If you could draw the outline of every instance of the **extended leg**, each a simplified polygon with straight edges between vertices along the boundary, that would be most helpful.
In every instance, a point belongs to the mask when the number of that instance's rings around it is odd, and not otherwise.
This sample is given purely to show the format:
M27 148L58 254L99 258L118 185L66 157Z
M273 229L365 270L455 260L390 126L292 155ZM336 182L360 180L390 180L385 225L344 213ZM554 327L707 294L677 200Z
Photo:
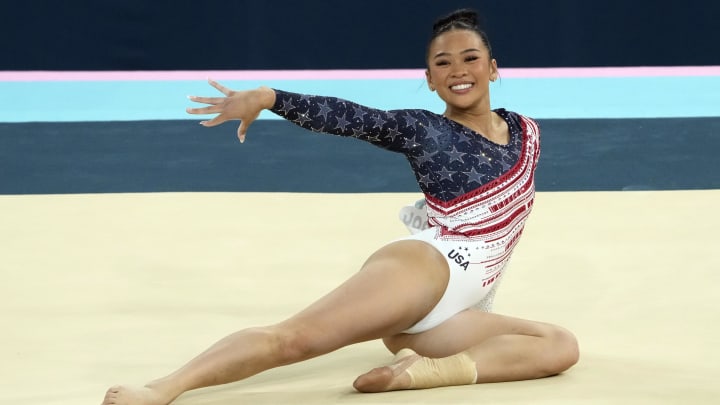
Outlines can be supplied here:
M413 241L401 241L386 246L369 258L360 271L336 289L303 311L283 322L268 327L247 329L233 334L221 340L177 371L142 388L114 387L107 392L104 404L151 405L165 405L184 392L193 389L237 381L271 368L300 361L324 354L350 344L396 334L412 325L426 315L440 299L447 285L448 271L445 259L433 248L423 242Z

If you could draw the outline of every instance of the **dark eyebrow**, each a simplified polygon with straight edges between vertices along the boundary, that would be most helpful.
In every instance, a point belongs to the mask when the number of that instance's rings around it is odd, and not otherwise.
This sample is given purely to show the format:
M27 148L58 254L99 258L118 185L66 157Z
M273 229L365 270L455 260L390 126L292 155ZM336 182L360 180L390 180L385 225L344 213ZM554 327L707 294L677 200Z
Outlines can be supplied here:
M479 49L472 48L468 49L467 49L459 53L464 54L470 52L480 52L480 50ZM448 56L450 54L447 52L441 52L437 54L432 58L436 58L444 56Z

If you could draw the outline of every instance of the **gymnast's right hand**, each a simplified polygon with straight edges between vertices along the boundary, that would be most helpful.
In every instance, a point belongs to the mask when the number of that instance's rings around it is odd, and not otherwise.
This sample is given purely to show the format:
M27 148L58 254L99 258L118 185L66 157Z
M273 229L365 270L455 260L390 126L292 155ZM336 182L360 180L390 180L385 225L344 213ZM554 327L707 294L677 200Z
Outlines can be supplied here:
M212 119L200 122L201 125L208 127L216 126L230 120L240 120L241 122L238 128L237 135L241 143L244 142L246 133L250 124L256 120L262 110L271 108L275 102L275 92L271 89L267 87L261 87L257 89L245 91L234 91L220 84L213 80L209 80L209 84L214 87L225 95L225 97L210 97L188 96L191 101L210 105L206 107L192 108L185 109L190 114L218 114Z

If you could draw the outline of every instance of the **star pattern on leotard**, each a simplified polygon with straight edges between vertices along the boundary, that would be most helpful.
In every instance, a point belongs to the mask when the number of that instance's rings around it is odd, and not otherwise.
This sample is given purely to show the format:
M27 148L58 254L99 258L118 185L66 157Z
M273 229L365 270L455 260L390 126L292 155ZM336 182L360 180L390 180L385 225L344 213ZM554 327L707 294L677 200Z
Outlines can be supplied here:
M345 131L346 127L350 124L350 122L346 120L344 116L338 116L337 119L337 128L339 128L343 131Z
M456 162L460 162L463 163L463 157L467 154L457 150L455 146L453 146L452 150L447 152L445 152L449 157L450 159L450 163Z
M448 201L478 188L496 179L509 170L517 163L523 142L522 128L518 114L501 109L493 110L507 122L510 132L510 142L506 145L496 144L456 122L450 120L441 115L423 110L397 110L387 111L370 108L338 98L304 95L276 90L276 101L272 111L302 127L314 131L356 138L391 151L404 154L412 167L421 190L429 196L444 201Z
M415 136L411 136L413 137L408 137L404 139L403 144L404 147L408 149L412 149L418 146L420 146L419 145L415 139ZM393 134L396 136L402 134L399 132L395 133L397 134Z
M362 109L361 106L358 105L354 105L353 108L353 119L360 120L362 120L365 114L365 110Z
M424 186L428 186L431 182L430 174L429 173L427 174L423 174L418 181L420 183L426 185Z
M443 166L442 169L437 172L440 181L447 180L451 181L452 183L452 176L455 172L448 169L447 167Z
M351 128L353 133L352 134L351 136L355 138L360 138L363 134L364 136L364 130L363 132L362 128L358 128L352 127L354 128ZM378 136L377 141L379 141L379 137ZM302 124L299 125L303 126Z
M467 178L466 183L467 187L466 191L471 191L474 187L471 185L476 184L474 185L479 186L481 185L477 179L481 178L481 173L477 172L476 168L474 167L473 166L469 172L462 172L466 177Z
M296 119L296 122L300 124L301 125L309 121L312 121L312 119L308 117L307 113L300 113Z
M334 110L329 106L328 106L326 102L322 103L318 103L319 109L321 110L317 113L324 118L327 119L327 114L332 112Z
M386 121L379 115L375 116L373 116L372 119L374 123L374 127L380 128L384 125Z
M289 112L295 108L295 106L292 102L292 100L283 100L283 105L281 109L281 111L283 111L287 113Z
M416 161L421 164L434 161L433 157L438 153L437 151L433 152L430 152L426 150L422 150L422 155L417 158Z
M415 126L415 125L418 121L418 120L409 115L408 115L404 117L404 120L406 124L406 126L411 127Z

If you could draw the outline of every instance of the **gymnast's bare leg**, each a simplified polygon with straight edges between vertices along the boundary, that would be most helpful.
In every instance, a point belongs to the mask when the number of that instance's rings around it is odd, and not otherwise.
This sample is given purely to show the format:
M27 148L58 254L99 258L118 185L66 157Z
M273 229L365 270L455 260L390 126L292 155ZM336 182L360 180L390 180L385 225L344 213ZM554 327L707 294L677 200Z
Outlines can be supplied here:
M175 372L141 387L114 386L107 391L102 405L167 405L184 392L195 389L238 381L268 369L309 359L351 344L396 335L422 319L440 300L447 286L449 272L446 260L439 252L429 245L419 241L398 241L383 247L370 257L357 273L337 288L298 314L276 325L241 330L222 339Z
M404 348L411 348L417 353L395 359L394 364L374 369L358 378L353 385L362 392L375 392L417 388L412 386L410 378L406 370L423 357L442 361L462 353L475 363L475 383L482 383L523 380L547 377L561 373L576 364L579 358L579 351L576 338L569 331L556 325L519 319L468 308L433 329L414 335L401 333L384 339L385 344L394 354ZM425 387L442 386L440 378Z

